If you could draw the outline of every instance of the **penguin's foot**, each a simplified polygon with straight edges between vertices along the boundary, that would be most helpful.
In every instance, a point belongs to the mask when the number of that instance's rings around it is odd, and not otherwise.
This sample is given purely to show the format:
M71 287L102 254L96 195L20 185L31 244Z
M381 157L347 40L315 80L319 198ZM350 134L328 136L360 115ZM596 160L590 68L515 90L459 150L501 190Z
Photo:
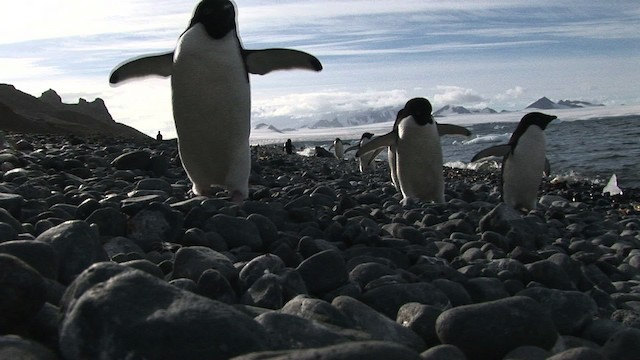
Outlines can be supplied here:
M242 204L243 200L247 197L240 191L236 190L232 190L231 192L230 190L231 200L232 202L238 204Z

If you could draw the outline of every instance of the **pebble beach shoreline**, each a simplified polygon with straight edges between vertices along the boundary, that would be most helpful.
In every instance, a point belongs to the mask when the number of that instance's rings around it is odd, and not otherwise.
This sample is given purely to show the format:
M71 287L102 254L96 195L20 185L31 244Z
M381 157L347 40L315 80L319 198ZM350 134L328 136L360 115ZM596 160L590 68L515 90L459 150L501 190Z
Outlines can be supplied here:
M145 141L18 134L6 136L16 145L0 152L0 358L59 359L461 359L638 359L640 355L640 189L625 189L622 196L601 195L602 185L543 181L538 208L524 215L499 203L499 172L445 168L445 204L403 201L389 180L387 164L381 163L373 173L360 174L356 162L285 154L279 146L253 146L249 199L238 205L230 202L223 188L215 198L191 197L189 182L179 162L175 141Z

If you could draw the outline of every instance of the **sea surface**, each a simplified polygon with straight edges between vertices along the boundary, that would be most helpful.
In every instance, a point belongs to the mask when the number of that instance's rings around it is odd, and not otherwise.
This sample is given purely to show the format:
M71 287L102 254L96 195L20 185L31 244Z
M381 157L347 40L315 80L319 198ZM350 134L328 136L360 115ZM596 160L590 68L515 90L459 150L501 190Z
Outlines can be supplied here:
M589 118L585 121L574 117L564 121L562 116L551 122L545 131L547 139L547 157L551 165L551 178L558 177L569 179L588 180L605 185L614 173L620 188L640 188L640 115L624 115ZM467 127L472 133L470 137L454 136L445 136L441 138L445 166L465 168L476 168L479 164L469 164L470 159L479 151L491 146L507 143L517 124L518 117L511 117L516 121L504 121L466 124L449 121L445 118L435 118L439 123L454 123ZM328 128L325 133L293 139L300 154L312 156L316 145L329 149L335 138ZM341 139L355 146L360 136L357 132L350 134L344 130L335 130L336 134L342 135ZM379 124L377 131L370 131L377 135L381 135L389 131L392 123ZM378 156L384 162L386 152ZM352 151L346 158L353 157Z

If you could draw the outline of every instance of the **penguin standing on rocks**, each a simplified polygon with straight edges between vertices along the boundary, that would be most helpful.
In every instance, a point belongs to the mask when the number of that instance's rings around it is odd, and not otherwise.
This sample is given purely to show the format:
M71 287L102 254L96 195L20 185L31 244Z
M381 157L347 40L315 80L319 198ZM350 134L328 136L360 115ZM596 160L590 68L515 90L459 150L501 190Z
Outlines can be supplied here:
M374 170L376 166L374 159L383 149L378 149L378 150L370 152L363 154L358 158L359 168L361 173L363 173ZM345 153L352 151L357 151L361 147L367 143L372 139L374 134L367 132L362 134L359 143L346 149Z
M236 28L236 12L233 3L227 0L203 0L197 6L189 25L179 38L175 50L167 53L142 57L120 64L111 72L110 83L116 84L129 79L155 75L166 77L171 76L173 114L177 132L180 156L186 172L193 184L192 190L195 195L212 195L211 185L221 185L227 187L233 202L240 202L248 196L248 181L251 164L249 141L251 104L249 73L263 75L275 70L292 69L321 70L322 66L318 59L311 55L300 51L283 49L246 50L241 45Z
M406 103L404 108L399 111L392 131L384 135L374 138L359 148L356 158L381 148L388 147L388 152L391 177L394 184L401 192L404 198L417 198L421 200L440 203L444 202L444 183L442 153L440 136L446 134L457 134L470 135L469 131L465 128L453 125L441 125L436 123L431 115L432 107L429 101L424 98L413 98Z
M502 200L508 205L518 210L531 210L536 207L537 193L541 183L543 174L550 174L549 162L546 158L546 140L544 131L549 123L558 117L537 112L527 114L522 118L507 144L490 147L480 152L473 157L472 162L491 156L503 157L502 168Z
M345 152L344 148L344 144L340 138L335 138L334 142L333 143L330 147L329 149L330 151L333 147L335 153L335 157L340 160L344 159Z

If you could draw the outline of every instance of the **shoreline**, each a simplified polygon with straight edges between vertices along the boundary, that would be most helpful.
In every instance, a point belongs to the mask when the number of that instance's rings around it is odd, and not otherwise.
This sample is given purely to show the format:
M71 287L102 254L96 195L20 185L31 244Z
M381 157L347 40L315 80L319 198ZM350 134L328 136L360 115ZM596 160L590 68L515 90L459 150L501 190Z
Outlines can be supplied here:
M28 354L47 354L51 359L139 357L265 359L304 358L335 359L340 354L363 358L435 359L446 353L450 359L507 358L514 351L543 359L578 352L606 357L622 354L637 354L640 335L640 189L626 189L622 196L602 196L602 185L583 182L554 184L543 180L538 208L524 215L499 204L498 172L445 168L445 204L403 201L391 184L386 163L381 163L372 174L360 174L354 161L283 154L279 146L252 146L251 197L240 205L230 203L223 188L215 198L190 197L190 184L178 162L175 141L145 142L98 138L87 140L62 136L9 134L20 150L0 150L0 264L6 271L1 286L16 294L0 319L5 333L20 337L0 336L0 356L9 343Z

